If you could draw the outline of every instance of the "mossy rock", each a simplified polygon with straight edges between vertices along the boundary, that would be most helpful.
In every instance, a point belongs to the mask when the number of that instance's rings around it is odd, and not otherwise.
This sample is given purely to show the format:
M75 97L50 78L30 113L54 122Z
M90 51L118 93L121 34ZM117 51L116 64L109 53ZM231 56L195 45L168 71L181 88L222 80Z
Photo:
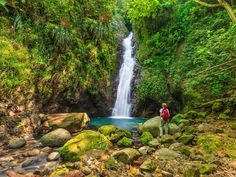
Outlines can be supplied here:
M116 131L117 128L113 125L103 125L105 126L101 126L98 130L100 133L106 136L109 136Z
M190 111L186 113L185 112L185 117L188 119L196 119L198 117L198 113L195 111Z
M116 130L109 138L110 141L116 143L117 142L124 137L131 138L132 138L132 136L131 132L127 131L129 130L121 129L116 129Z
M196 128L192 126L188 126L184 127L184 133L187 134L193 134L196 130Z
M230 116L224 113L220 113L219 115L219 119L230 119Z
M226 153L227 156L233 159L236 159L236 150L227 150Z
M133 144L133 140L129 138L125 137L122 138L122 139L117 142L117 145L120 147L131 147Z
M190 156L191 152L188 147L187 148L184 144L180 143L176 143L172 144L169 148L169 149L180 152L182 154L187 155L185 156Z
M171 120L172 123L179 124L179 123L181 120L186 118L187 117L183 114L178 114L174 116Z
M157 165L156 161L149 159L145 161L144 161L140 167L141 170L150 172L154 171L157 167Z
M236 123L232 123L231 125L231 129L234 130L236 130Z
M217 165L211 164L200 164L198 165L197 166L199 170L201 175L202 174L205 175L210 174L216 171L217 167Z
M184 173L184 177L200 177L200 171L196 166L193 166L185 168Z
M129 164L133 162L135 160L141 156L140 152L135 149L130 148L126 148L118 151L116 151L110 156L114 157L117 160L124 163Z
M118 163L114 157L110 157L105 163L105 165L106 169L111 170L117 170L118 168Z
M168 160L172 160L177 158L180 157L180 154L174 151L167 148L163 148L158 150L157 150L154 155L156 159L163 160L161 159Z
M163 144L170 144L175 142L175 140L173 136L169 135L163 135L160 139L160 143Z
M67 168L60 168L51 173L49 177L53 177L64 176L68 173L69 173L69 169Z
M194 138L194 136L192 135L183 134L178 140L178 142L180 142L186 145L187 144L191 143Z
M149 132L146 132L142 133L142 134L140 138L140 142L145 145L146 145L151 141L153 140L153 137L151 133Z
M40 140L40 141L44 146L55 147L60 147L64 145L71 137L71 136L70 132L64 129L60 128L55 130L51 132L50 132L42 137Z
M152 118L148 120L144 123L140 125L139 126L138 128L141 133L146 132L150 132L154 138L155 137L156 137L160 135L161 118L160 116L159 116Z
M63 147L60 152L63 159L69 161L77 161L81 158L79 157L84 154L88 151L95 150L105 150L112 146L112 144L107 138L107 137L100 133L95 131L90 130L86 130L82 132L75 137L68 141Z
M198 136L197 139L197 144L202 147L205 151L205 152L210 154L215 152L221 145L221 141L220 140L217 136L213 135L201 135L203 136Z
M168 132L170 135L174 135L175 133L180 132L180 128L174 123L170 123L168 126Z
M223 110L224 106L222 102L215 102L212 106L212 111L216 113L217 113Z
M208 113L206 112L198 112L198 113L197 117L200 118L205 118L206 117Z

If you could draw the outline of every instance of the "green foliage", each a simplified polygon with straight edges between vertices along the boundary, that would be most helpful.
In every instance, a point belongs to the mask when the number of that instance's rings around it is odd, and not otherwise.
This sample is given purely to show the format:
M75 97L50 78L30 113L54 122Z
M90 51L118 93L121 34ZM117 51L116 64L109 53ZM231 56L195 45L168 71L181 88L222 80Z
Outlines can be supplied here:
M220 147L221 143L221 142L218 137L217 137L213 135L201 135L203 136L198 136L197 140L197 144L200 145L204 149L206 153L213 153Z
M236 35L236 25L232 23L223 9L213 9L205 8L192 1L185 1L178 0L174 1L148 1L148 5L144 3L141 9L138 8L141 2L131 1L128 12L131 22L133 22L133 28L138 45L138 59L145 71L142 80L141 85L138 90L139 97L142 102L151 98L160 103L163 101L171 102L169 100L173 103L177 102L187 106L185 110L189 110L197 103L205 102L209 100L215 99L220 97L228 91L235 81L235 72L233 68L229 69L230 66L234 66L236 62L220 67L214 68L208 71L207 69L225 62L234 59L236 54L236 41L234 39ZM146 8L145 14L141 11ZM136 15L139 10L141 15Z
M32 1L12 0L13 6L9 8L9 12L0 11L0 65L2 73L0 75L0 87L1 93L5 93L0 96L1 99L6 99L14 95L15 90L20 88L26 93L34 93L36 97L43 101L53 98L68 99L74 99L78 92L88 91L92 94L97 94L102 90L108 90L110 86L110 77L114 71L116 63L116 50L121 24L113 25L117 20L113 11L116 1L110 0L100 0L96 1L92 0L80 1L58 0L54 1L48 0L42 1L38 0ZM2 0L0 3L0 7L6 4L6 1Z
M120 147L131 147L133 143L133 140L129 138L123 137L122 139L117 142L117 145Z
M141 143L143 144L147 144L154 139L153 138L153 137L151 133L149 132L146 132L142 133L142 134L140 138Z

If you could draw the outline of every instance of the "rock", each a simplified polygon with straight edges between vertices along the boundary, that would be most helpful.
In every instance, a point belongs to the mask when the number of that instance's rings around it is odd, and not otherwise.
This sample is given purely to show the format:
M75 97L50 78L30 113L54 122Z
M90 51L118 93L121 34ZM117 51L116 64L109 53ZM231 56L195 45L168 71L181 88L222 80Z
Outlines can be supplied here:
M68 141L63 147L60 152L63 159L66 160L71 161L75 161L79 160L81 155L85 154L87 151L96 150L105 150L112 146L112 144L107 138L107 137L100 133L95 131L90 130L86 130L82 132L75 137Z
M8 171L5 173L9 176L7 177L42 177L38 175L31 175L33 176L25 175L18 174L12 171Z
M211 129L212 126L210 124L206 123L204 123L200 124L197 128L197 130L199 133L203 133L209 131L209 127Z
M73 171L72 171L65 175L65 177L84 177L85 176L81 171L77 170Z
M215 170L216 172L217 166L218 165L210 164L201 164L197 165L197 167L199 170L201 174L210 174L214 172Z
M154 140L150 141L148 145L151 147L156 148L160 146L160 141L159 143L158 139L152 139Z
M147 131L151 133L154 136L152 137L156 137L160 135L160 129L161 121L161 117L159 116L156 117L148 120L143 124L139 125L138 130L139 128L139 131L143 133L143 132L147 132Z
M129 138L125 137L122 138L122 139L117 142L117 145L120 147L132 147L133 143L133 140Z
M151 154L151 153L155 151L155 149L148 146L144 146L138 149L138 151L143 155Z
M114 157L110 157L105 163L105 165L106 169L111 170L117 170L118 168L118 163L115 159Z
M174 175L169 172L165 171L162 170L161 173L162 173L162 177L174 177Z
M0 137L1 143L3 143L8 140L9 136L9 135L5 126L4 125L0 125Z
M230 167L236 170L236 160L231 162L229 164Z
M153 140L153 137L151 133L149 132L143 132L140 138L140 142L145 145L146 143L146 145L151 141Z
M232 130L236 130L236 122L231 124L231 128Z
M45 174L50 174L54 171L59 167L59 163L57 162L48 162L44 164L43 165L43 169L42 173Z
M174 151L167 148L164 148L157 150L154 155L156 159L165 159L170 160L174 159L181 156L180 155L180 154Z
M144 171L148 171L151 172L155 170L157 166L156 162L154 160L148 159L149 160L144 161L140 167L140 169Z
M109 138L110 141L116 143L117 142L124 137L131 138L132 136L131 132L127 131L129 130L121 129L117 129Z
M190 121L186 119L182 119L181 121L180 119L179 125L180 130L181 129L190 124Z
M86 166L84 167L82 167L80 168L81 172L85 174L86 175L87 175L91 174L92 170Z
M139 157L142 155L135 149L130 148L126 148L118 151L115 151L111 156L115 158L115 159L124 163L129 164L131 163Z
M49 175L51 176L49 177L62 177L67 176L65 175L69 173L69 169L67 168L59 168L57 169Z
M194 138L194 136L192 135L188 135L184 134L177 140L180 142L186 145L187 144L189 144Z
M73 133L77 132L81 130L87 126L90 120L90 119L86 113L62 113L60 114L52 114L48 115L48 120L49 126L53 128L54 129L62 128L67 130L71 133Z
M212 106L212 111L216 113L217 113L223 110L224 106L222 102L215 102Z
M175 143L171 145L170 145L169 149L180 152L185 155L188 156L192 153L190 151L184 144L180 143Z
M42 155L34 157L32 157L30 158L25 160L21 165L22 168L25 168L29 166L34 166L39 164L45 161L45 160L47 156L47 154L42 154Z
M169 130L168 128L169 132L169 134L172 135L176 134L176 133L180 132L180 128L175 124L174 123L170 123L168 126Z
M163 144L167 143L168 144L174 143L175 141L174 137L170 135L163 135L160 139L160 143Z
M179 139L177 138L181 137L182 134L178 132L179 133L177 133L172 136L176 139Z
M186 126L183 128L183 132L186 134L193 134L196 130L196 128L192 126Z
M33 149L33 150L25 152L23 155L23 156L27 157L38 156L40 154L40 150L38 149Z
M40 141L44 146L55 147L60 147L64 145L71 137L71 136L70 132L64 129L60 128L58 129L57 129L43 136L40 140Z
M9 148L14 149L20 148L26 145L26 140L23 138L14 138L12 139L11 139L8 145Z
M97 130L100 132L100 133L106 136L109 136L116 131L117 128L113 125L105 125L101 127Z
M200 177L200 173L199 169L194 166L193 166L186 168L184 171L184 177Z
M49 162L50 161L57 161L60 157L60 156L59 152L53 152L49 154L47 158Z
M179 124L182 119L185 119L185 115L183 114L178 114L174 116L171 121L172 122L176 124Z
M185 112L185 117L188 119L196 119L198 115L199 114L195 111L190 111L186 113Z

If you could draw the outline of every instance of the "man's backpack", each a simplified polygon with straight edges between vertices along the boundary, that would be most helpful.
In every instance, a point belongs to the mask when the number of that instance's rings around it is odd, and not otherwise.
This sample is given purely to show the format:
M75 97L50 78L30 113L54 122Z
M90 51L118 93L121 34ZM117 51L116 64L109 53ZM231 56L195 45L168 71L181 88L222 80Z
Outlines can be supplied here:
M168 109L164 109L163 112L163 120L170 120L170 114Z

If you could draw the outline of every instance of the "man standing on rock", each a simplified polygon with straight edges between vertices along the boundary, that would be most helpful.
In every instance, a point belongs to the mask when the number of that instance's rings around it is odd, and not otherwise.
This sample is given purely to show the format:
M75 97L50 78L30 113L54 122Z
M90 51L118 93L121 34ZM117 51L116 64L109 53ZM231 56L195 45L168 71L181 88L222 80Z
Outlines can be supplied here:
M168 134L168 124L170 120L170 115L169 111L167 107L167 104L166 103L162 103L162 108L160 110L161 121L160 132L160 136L164 135L163 134L163 127L164 125L165 134Z

